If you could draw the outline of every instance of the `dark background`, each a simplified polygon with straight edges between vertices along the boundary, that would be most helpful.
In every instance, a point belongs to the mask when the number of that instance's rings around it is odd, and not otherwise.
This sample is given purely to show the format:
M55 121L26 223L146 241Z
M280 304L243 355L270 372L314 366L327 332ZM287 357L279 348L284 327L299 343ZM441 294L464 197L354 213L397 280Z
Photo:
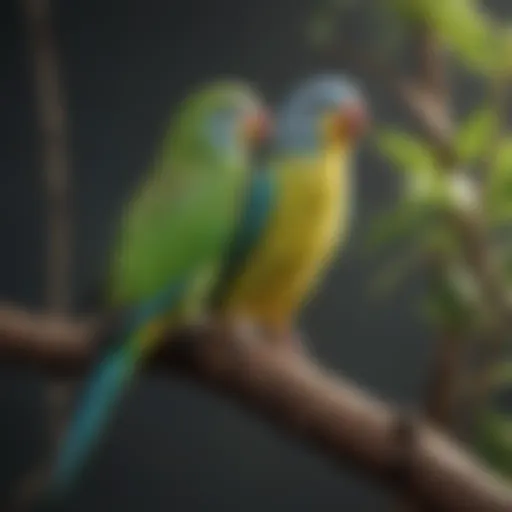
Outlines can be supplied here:
M176 1L154 0L79 0L53 2L70 113L77 258L75 289L79 296L101 268L110 230L121 203L146 165L171 108L192 86L220 75L240 75L258 84L271 102L278 99L291 84L325 68L325 63L307 44L303 31L313 3L309 0L182 0ZM376 510L387 498L386 493L346 468L340 469L219 398L179 382L148 376L143 378L125 402L99 458L74 496L72 510L178 511L235 510L251 511ZM392 200L396 188L392 173L364 147L357 165L358 202L356 222L350 244L336 264L316 300L305 311L303 324L316 355L329 366L339 370L382 397L405 404L418 404L424 387L431 353L432 336L418 318L416 305L421 283L411 282L393 298L380 302L369 300L372 265L362 258L361 246L370 218ZM0 297L35 305L41 304L43 223L40 156L34 114L30 61L27 55L20 7L15 1L0 2ZM18 367L0 369L0 498L5 494L43 448L41 396L43 378ZM401 121L400 114L378 83L364 83L376 118L380 121ZM462 107L472 99L474 83L462 82L459 97Z

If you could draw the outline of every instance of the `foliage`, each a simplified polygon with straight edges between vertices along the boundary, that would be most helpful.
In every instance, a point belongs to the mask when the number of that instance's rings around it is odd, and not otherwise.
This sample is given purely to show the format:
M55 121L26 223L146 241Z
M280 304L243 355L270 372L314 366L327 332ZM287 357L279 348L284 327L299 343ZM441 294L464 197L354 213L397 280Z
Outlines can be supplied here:
M420 22L425 24L437 34L446 48L455 54L459 61L473 71L485 74L491 73L509 66L508 33L483 8L482 3L478 0L444 0L440 2L433 2L429 0L416 0L412 2L405 0L391 0L390 5L399 11L410 22Z
M375 0L369 1L343 0L324 0L316 3L316 11L308 28L309 39L315 46L324 46L332 41L340 22L342 16L355 10L364 11L364 20L371 23L376 33L374 51L380 54L384 46L396 49L401 45L408 44L407 36L416 32L418 25L425 25L436 34L446 49L454 55L460 63L472 71L484 76L496 73L509 72L512 64L512 28L501 24L486 10L480 0L445 0L437 2L430 0Z
M475 108L475 109L460 126L455 142L456 152L461 162L465 164L472 164L485 155L492 142L496 135L498 121L498 117L496 113L488 104Z
M491 232L492 249L506 256L503 271L503 282L512 284L512 229L503 231L512 221L512 136L500 131L501 104L495 98L495 86L512 73L512 28L491 15L480 0L414 0L330 1L319 2L315 24L316 44L323 46L331 42L340 29L343 16L358 10L359 16L376 27L372 50L374 56L382 57L384 47L389 59L399 59L398 52L415 43L415 36L427 28L437 39L454 64L477 77L487 87L485 100L474 105L468 115L460 120L452 141L452 148L457 164L447 167L437 151L425 139L410 132L391 127L379 128L375 140L375 147L396 174L399 182L400 199L386 212L379 214L371 227L366 248L380 263L380 270L372 282L372 291L380 296L391 293L410 275L427 270L428 276L423 305L423 310L429 322L443 328L455 329L462 334L479 332L485 340L494 313L487 304L478 278L468 263L456 219L477 217ZM478 436L475 447L499 469L512 476L512 416L507 418L491 400L478 416ZM512 363L493 368L492 396L507 388L512 388Z
M382 130L377 138L377 147L393 166L402 182L402 198L393 209L375 220L368 238L369 247L374 252L389 246L401 245L392 265L385 264L383 272L375 281L399 284L400 280L390 276L402 275L400 268L411 266L411 254L415 255L412 261L419 265L427 261L442 262L437 272L442 272L441 279L432 280L424 310L432 321L447 326L462 328L475 327L482 317L479 313L481 298L473 277L464 262L456 233L448 221L450 215L473 209L478 200L476 186L467 173L459 171L447 173L440 167L434 151L426 143L410 134L394 130ZM486 133L484 117L480 114L466 123L460 133L459 140L467 158L480 154L467 141L479 139L474 135ZM392 286L383 287L389 292ZM463 321L469 317L473 322ZM410 243L404 247L404 240Z
M385 230L379 227L383 220L376 221L379 244L396 242L399 236L404 234L403 225L406 218L410 243L418 247L417 239L425 240L438 229L446 241L436 247L423 243L422 248L434 255L434 261L441 261L429 282L424 303L424 310L429 320L440 326L454 328L461 332L484 330L484 335L492 314L488 309L477 280L461 255L456 228L450 229L447 220L451 214L479 212L492 231L512 222L512 140L509 135L500 136L498 105L492 105L491 94L483 103L475 106L468 116L460 122L453 143L458 163L456 168L440 169L434 152L423 140L408 133L380 131L378 149L390 162L406 186L402 187L403 199L387 219L388 224ZM443 2L391 0L390 5L399 12L408 23L425 22L437 35L447 49L468 69L482 76L487 83L489 91L510 69L511 28L499 26L474 0L448 0ZM487 405L478 415L478 429L474 448L499 470L512 478L512 413L500 410L493 400L496 395L512 387L512 364L497 363L489 368L493 373L492 384ZM512 254L509 235L494 243L508 256L508 268L512 270ZM429 222L418 223L419 211L424 215L430 211ZM395 269L408 263L408 258L394 262ZM512 279L512 272L507 272L502 277ZM480 179L476 179L475 170L479 171Z
M485 200L486 210L490 220L495 226L499 226L512 222L512 138L509 136L504 136L499 142L493 153L492 163L487 182Z

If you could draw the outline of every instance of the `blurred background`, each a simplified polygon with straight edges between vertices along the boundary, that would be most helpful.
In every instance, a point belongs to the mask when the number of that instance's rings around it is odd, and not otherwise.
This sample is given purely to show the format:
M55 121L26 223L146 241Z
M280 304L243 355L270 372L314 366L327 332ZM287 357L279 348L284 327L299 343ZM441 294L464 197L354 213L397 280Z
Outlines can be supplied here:
M50 2L67 105L75 253L73 275L74 311L81 310L80 299L102 269L110 236L120 208L144 170L172 110L191 87L219 76L241 76L258 85L270 102L277 102L296 82L323 70L347 70L358 76L346 63L343 50L322 53L309 39L306 31L316 11L315 1L299 0L244 2L236 0L79 0ZM140 510L237 511L378 510L391 501L388 493L346 467L339 468L218 397L183 382L143 376L123 405L101 454L74 495L70 511ZM365 255L365 236L376 215L394 203L399 195L397 175L367 142L358 154L356 216L349 245L336 262L316 299L303 314L303 328L312 351L325 365L343 373L382 398L414 407L421 406L433 355L434 327L418 314L419 299L424 290L423 273L417 271L395 293L377 301L369 290L378 261ZM0 297L35 307L43 303L44 205L39 134L37 126L32 66L20 2L5 0L0 5L0 232L2 239L0 259ZM43 377L25 369L2 366L0 372L0 495L2 499L43 450ZM400 124L406 131L412 122L378 79L360 78L378 124ZM343 21L343 29L356 50L374 42L377 32L366 16L379 2L365 1ZM452 69L456 112L465 113L481 92L480 81L456 69ZM405 44L397 58L400 65L414 68L414 57ZM491 4L503 16L512 15L512 5L505 0Z

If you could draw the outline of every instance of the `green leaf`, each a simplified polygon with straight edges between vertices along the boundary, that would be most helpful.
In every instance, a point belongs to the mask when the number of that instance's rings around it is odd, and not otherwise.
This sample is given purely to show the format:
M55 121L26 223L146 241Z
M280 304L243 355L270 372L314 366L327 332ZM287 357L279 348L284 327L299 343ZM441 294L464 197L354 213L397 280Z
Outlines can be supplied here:
M506 223L512 221L512 138L508 137L501 141L496 150L494 155L493 164L487 177L487 182L485 202L486 206L486 213L493 224Z
M512 138L506 138L500 142L496 150L492 168L491 171L493 176L500 177L508 175L512 175Z
M483 106L472 113L465 121L459 130L456 140L456 146L458 155L463 162L467 163L471 163L484 156L496 132L498 121L497 116L494 110L488 106Z
M430 147L421 140L412 136L405 132L387 129L380 132L377 136L376 142L378 150L395 165L402 170L410 172L422 172L426 169L431 169L436 168L436 162L434 156Z
M494 33L488 15L481 10L479 3L473 0L448 0L436 6L432 3L429 9L428 17L446 44L471 66L477 69L486 68L495 56L491 53Z
M426 208L440 213L449 212L473 211L480 206L480 194L478 184L467 174L463 172L443 173L437 172L411 174L404 176L404 198L408 201L420 207Z
M498 28L496 23L482 7L478 0L445 0L441 1L423 0L417 0L413 2L409 0L391 0L390 4L407 19L414 24L421 22L431 27L448 50L455 54L464 65L473 71L487 74L495 71L503 63L505 44L502 32Z
M446 178L425 169L422 173L412 174L405 176L405 185L404 189L405 197L408 201L419 206L431 208L438 208L446 204L448 197Z

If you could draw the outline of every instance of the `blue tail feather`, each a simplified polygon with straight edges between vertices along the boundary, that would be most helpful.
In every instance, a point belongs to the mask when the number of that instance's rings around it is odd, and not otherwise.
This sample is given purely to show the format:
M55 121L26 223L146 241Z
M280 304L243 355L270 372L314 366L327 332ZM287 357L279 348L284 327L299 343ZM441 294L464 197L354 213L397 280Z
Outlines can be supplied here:
M88 453L93 449L100 433L107 425L122 394L135 372L138 359L127 347L119 347L101 361L91 377L90 384L83 396L80 410L70 426L70 430L64 440L64 449L53 474L52 480L56 491L63 490L70 486L87 457Z
M119 345L110 349L110 353L106 354L94 370L84 391L77 411L63 439L63 443L55 466L52 471L48 488L37 510L39 512L54 511L71 490L100 440L100 436L112 419L115 411L115 407L135 372L138 359L128 347Z
M172 310L183 295L185 281L168 287L157 295L125 311L121 327L111 339L88 380L77 408L64 439L44 497L38 510L54 510L57 505L72 489L90 458L91 453L99 443L101 435L114 415L116 406L135 373L141 358L141 345L144 326L165 312Z

